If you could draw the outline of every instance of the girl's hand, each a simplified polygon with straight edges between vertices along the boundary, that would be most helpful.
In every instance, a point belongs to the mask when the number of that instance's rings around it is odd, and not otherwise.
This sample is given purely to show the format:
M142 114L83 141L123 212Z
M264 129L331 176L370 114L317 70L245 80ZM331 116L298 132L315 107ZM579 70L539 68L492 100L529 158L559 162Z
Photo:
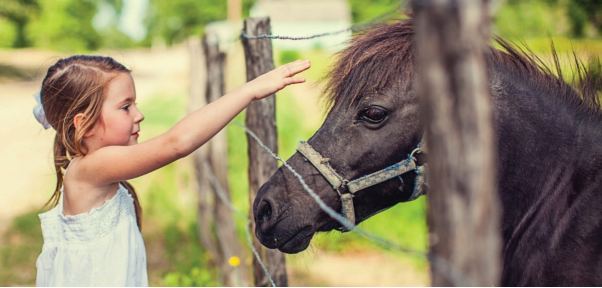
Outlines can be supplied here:
M311 65L309 60L298 60L293 62L283 65L258 77L247 83L243 89L249 89L249 91L253 96L253 100L258 100L273 94L287 86L293 84L303 83L307 79L300 77L292 77L295 75L310 68Z

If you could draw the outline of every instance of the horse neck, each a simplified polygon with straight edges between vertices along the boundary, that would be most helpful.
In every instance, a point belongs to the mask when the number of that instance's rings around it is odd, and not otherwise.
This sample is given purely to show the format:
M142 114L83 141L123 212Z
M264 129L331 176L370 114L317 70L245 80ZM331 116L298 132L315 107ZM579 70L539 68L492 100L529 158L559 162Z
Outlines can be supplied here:
M584 171L590 171L592 167L602 167L602 148L602 133L598 131L602 124L597 116L587 115L572 101L561 95L551 95L556 92L530 88L524 79L510 79L513 77L496 75L497 79L493 78L492 94L498 150L498 182L499 192L503 207L502 224L503 239L507 242L521 223L533 213L543 213L540 209L544 200L554 201L555 207L545 209L567 209L563 205L570 205L568 198L574 191L576 181L583 181L580 174Z

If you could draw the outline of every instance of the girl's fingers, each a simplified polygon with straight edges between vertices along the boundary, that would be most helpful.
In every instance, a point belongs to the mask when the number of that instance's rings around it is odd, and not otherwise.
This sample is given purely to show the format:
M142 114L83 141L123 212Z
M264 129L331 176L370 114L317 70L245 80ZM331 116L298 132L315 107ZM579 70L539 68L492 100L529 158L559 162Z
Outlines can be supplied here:
M284 79L286 85L296 84L300 83L304 83L306 80L305 78L301 77L289 77Z
M285 76L288 77L292 76L310 68L311 65L309 60L299 60L292 62L282 66L284 69Z

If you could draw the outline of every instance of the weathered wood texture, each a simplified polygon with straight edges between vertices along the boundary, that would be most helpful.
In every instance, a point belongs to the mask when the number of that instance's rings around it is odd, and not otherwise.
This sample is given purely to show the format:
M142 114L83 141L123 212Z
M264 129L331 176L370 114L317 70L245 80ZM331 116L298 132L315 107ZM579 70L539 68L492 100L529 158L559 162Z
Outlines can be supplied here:
M274 153L278 153L276 124L275 117L275 98L273 95L254 102L249 105L246 112L246 126L257 134L264 144L271 149ZM251 137L247 137L249 160L249 198L252 206L258 190L262 184L268 181L270 177L278 168L277 160L272 157ZM246 61L247 82L273 69L272 48L270 39L249 40L242 38ZM282 253L274 249L264 249L254 235L253 240L254 247L263 255L270 274L277 286L288 286L285 265L285 259ZM251 36L263 35L271 33L269 18L247 18L244 23L244 33ZM253 259L255 286L268 286L269 283L259 263ZM249 217L253 220L253 213L251 209ZM252 223L253 232L256 224Z
M198 217L199 237L201 244L207 251L210 257L210 264L219 266L219 250L215 239L212 232L212 225L215 215L214 195L206 169L209 165L209 161L210 145L206 144L197 149L192 155L198 188ZM188 113L207 105L206 95L205 74L205 59L202 47L201 39L197 37L192 37L187 40L187 45L190 57L190 79Z
M416 45L418 76L418 92L421 98L421 114L425 123L427 144L429 152L429 175L428 218L430 230L430 248L432 253L446 260L432 262L432 286L460 286L469 285L486 286L499 285L500 269L500 259L499 210L495 185L494 147L491 106L487 83L487 74L484 53L489 35L488 3L484 0L459 1L455 0L414 0L412 4L416 29ZM451 265L460 277L452 277L442 264Z
M228 204L223 202L219 196L215 193L215 223L218 246L220 254L219 264L224 286L248 286L248 275L245 265L241 265L234 267L230 265L229 260L232 257L245 258L241 253L241 248L236 233L236 229L234 224L233 213L228 206ZM226 58L226 54L220 51L218 39L217 35L208 32L203 39L203 46L205 53L207 77L206 94L206 99L208 103L215 101L224 94L224 70ZM230 194L227 173L228 168L227 147L228 147L226 130L222 129L205 145L209 145L209 163L211 167L206 169L211 171L210 177L215 177L212 191L216 193L220 193L230 202Z

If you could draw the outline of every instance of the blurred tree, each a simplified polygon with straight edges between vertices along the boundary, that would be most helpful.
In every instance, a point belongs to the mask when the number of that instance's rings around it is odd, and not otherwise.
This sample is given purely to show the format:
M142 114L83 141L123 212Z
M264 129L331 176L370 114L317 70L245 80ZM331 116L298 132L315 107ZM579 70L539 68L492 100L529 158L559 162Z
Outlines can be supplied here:
M133 42L113 25L100 33L92 26L92 20L98 12L101 5L110 6L115 12L118 20L123 6L123 0L0 0L0 39L0 46L18 48L34 46L39 47L72 51L97 49L106 42L111 45L128 46Z
M351 7L352 21L354 23L358 23L362 22L367 21L382 14L389 12L397 7L402 4L402 0L348 0Z
M136 46L140 46L141 44L131 39L128 35L124 34L121 30L120 31L115 23L99 31L100 36L102 41L101 46L106 48L117 49L131 48Z
M163 39L168 46L182 41L191 35L202 35L204 26L213 21L223 20L227 20L227 1L199 0L174 0L170 1L158 0L150 0L148 12L145 22L148 32L147 41L157 37ZM247 17L251 6L256 0L242 0L243 12L243 17Z
M527 2L542 2L548 4L558 4L558 0L507 0L508 4L513 5L514 5Z
M556 0L509 0L506 4L501 6L500 10L494 15L493 32L498 35L508 38L536 37L544 35L556 35L561 34L561 29L559 23L563 23L559 18L564 16L560 6Z
M25 31L27 25L31 19L39 15L40 10L40 6L37 0L2 0L0 3L0 18L4 18L13 24L16 30L16 34L13 41L12 46L16 48L27 47L30 43Z
M98 12L101 5L109 5L119 16L123 4L123 0L36 0L39 4L41 12L39 17L31 22L27 27L27 33L32 40L34 46L38 47L70 51L94 50L101 47L103 43L103 36L92 26L92 20Z
M571 26L573 35L579 37L585 36L585 28L588 23L591 23L602 34L602 0L571 0L566 4L568 4L567 13L571 21Z
M5 18L0 18L0 47L13 47L14 43L14 39L16 38L16 30L13 23L9 21Z

